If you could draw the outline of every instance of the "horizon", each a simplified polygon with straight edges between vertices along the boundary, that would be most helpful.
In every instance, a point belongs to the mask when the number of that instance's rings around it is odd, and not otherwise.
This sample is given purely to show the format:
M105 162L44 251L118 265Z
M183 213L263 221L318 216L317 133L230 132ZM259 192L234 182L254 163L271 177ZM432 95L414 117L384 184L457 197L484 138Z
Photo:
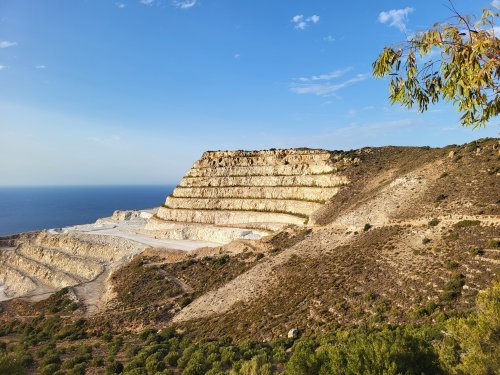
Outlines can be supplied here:
M325 0L312 2L303 0L284 6L278 0L237 3L227 0L216 1L121 0L92 1L76 0L70 3L61 1L5 0L0 5L0 133L0 186L92 186L173 185L206 150L221 149L320 148L330 150L344 150L392 145L442 147L488 137L498 138L497 121L482 129L461 128L458 123L459 116L450 103L439 103L422 114L389 104L386 79L376 80L371 76L371 65L383 47L403 40L410 35L450 16L444 1L386 1L364 4L361 13L357 3L334 4ZM477 14L483 4L460 0L453 3L460 12Z
M14 184L11 185L7 184L0 184L0 188L52 188L59 187L57 188L86 187L128 187L163 186L167 187L178 186L178 182L182 177L176 181L156 183L118 183L120 184L112 183L87 183L73 184L69 183L65 184L26 184L22 185ZM449 144L442 146L437 146L433 147L429 146L419 146L397 145L373 146L366 146L356 149L343 149L331 150L321 149L323 150L333 152L338 151L342 151L344 152L357 150L365 148L403 147L411 147L424 148L428 147L435 148L446 148L454 146L462 146L465 144L480 140L481 139L500 139L499 137L486 137L474 139L470 142L467 142L463 144ZM283 150L287 149L279 149L269 148L271 149L251 150L250 149L244 150L208 150L204 152L216 152L239 151L260 151ZM296 149L312 149L308 147L293 147ZM195 160L192 164L197 161Z

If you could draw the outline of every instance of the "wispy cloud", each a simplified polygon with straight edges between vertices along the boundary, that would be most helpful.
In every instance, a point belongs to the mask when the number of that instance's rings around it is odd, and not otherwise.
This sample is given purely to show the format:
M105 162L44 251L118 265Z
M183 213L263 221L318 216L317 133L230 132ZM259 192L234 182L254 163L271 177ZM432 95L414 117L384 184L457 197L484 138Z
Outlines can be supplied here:
M17 45L17 42L7 41L0 41L0 48L5 48L12 47Z
M36 64L35 69L42 70L46 68L46 66L44 65L37 65Z
M352 69L351 67L347 67L349 68L334 71L318 75L314 75L310 77L301 77L297 79L302 82L318 81L327 80L331 80L335 78L339 78Z
M290 87L290 91L297 94L312 94L320 96L328 96L335 93L337 91L353 84L366 80L370 75L368 72L363 74L358 74L355 76L342 82L335 83L330 81L330 79L321 81L322 80L305 81L307 82L302 81L300 83L294 82Z
M307 28L310 24L317 24L320 20L320 16L316 15L313 15L309 17L305 17L305 16L300 14L292 17L291 22L296 25L294 25L294 29L299 30L303 30Z
M115 6L121 9L125 8L128 5L122 2L117 2L116 1Z
M0 71L1 71L7 68L8 67L4 65L0 65Z
M173 3L174 6L181 9L186 9L194 7L197 3L197 0L174 0Z
M337 40L331 35L327 35L329 36L325 36L323 39L324 41L329 42L334 42Z
M406 31L406 24L408 20L408 15L414 11L414 8L410 7L407 7L403 9L394 9L387 11L383 11L379 14L378 18L378 22L390 25L388 26L393 26L397 28L402 32Z
M156 1L154 0L140 0L140 3L144 5L154 5L152 4Z
M237 53L236 54L235 53L233 57L234 59L238 59L242 56L238 53Z

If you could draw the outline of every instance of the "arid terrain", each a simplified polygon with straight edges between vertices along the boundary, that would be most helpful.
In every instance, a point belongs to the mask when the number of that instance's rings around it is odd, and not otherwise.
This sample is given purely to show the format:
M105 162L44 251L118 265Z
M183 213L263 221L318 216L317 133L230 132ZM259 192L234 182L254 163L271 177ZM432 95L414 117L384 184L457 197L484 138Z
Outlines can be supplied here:
M441 148L417 147L386 147L334 152L304 149L257 152L208 152L192 168L159 211L120 212L93 225L15 235L0 239L0 281L4 287L1 318L4 323L29 321L40 314L48 314L65 299L71 301L71 309L64 308L64 319L83 320L95 331L117 330L133 332L171 327L196 337L230 337L237 341L249 339L267 341L286 336L290 329L296 328L304 335L324 332L336 324L375 325L431 322L471 308L479 291L489 287L500 271L500 144L498 139L483 139L472 143Z

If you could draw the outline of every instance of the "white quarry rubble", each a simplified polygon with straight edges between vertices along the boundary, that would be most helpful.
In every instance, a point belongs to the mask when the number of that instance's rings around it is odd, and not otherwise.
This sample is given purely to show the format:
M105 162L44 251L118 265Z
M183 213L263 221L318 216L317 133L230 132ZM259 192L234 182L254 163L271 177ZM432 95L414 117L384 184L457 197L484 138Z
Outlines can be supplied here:
M193 250L197 248L209 246L219 246L221 243L213 241L199 241L191 239L177 239L163 238L159 237L157 233L149 233L144 230L148 220L152 217L156 209L147 210L115 211L111 217L98 219L94 224L86 224L48 230L48 233L56 235L67 234L76 232L79 233L86 233L95 235L110 236L129 240L151 247L163 247L171 249L184 250Z
M174 250L190 251L203 247L213 247L220 246L222 242L197 240L180 238L175 239L163 238L157 233L148 231L144 229L148 221L155 213L156 209L148 210L117 211L110 217L99 219L94 223L51 229L37 233L20 234L19 238L13 236L0 240L0 301L21 296L43 299L63 287L74 286L78 291L79 285L91 290L94 282L96 287L102 288L96 280L102 284L112 271L125 264L135 255L150 247Z

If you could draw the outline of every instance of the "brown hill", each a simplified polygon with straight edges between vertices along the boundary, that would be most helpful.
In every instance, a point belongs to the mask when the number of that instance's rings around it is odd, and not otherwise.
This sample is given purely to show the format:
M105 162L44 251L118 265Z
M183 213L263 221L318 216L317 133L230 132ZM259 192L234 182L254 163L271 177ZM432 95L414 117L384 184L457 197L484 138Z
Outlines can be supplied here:
M188 253L155 248L148 248L111 276L107 304L91 316L83 305L72 316L88 316L94 326L138 330L150 326L158 327L172 325L206 337L228 335L241 339L250 338L268 339L284 335L290 328L298 328L303 332L321 332L336 323L397 323L439 319L441 315L469 309L478 291L490 285L500 265L500 145L498 139L484 139L466 145L441 148L395 147L369 148L341 153L342 157L353 162L338 172L350 183L336 187L336 194L311 215L306 225L291 225L258 240L243 239L215 248L205 248ZM19 301L4 304L3 318L33 314L39 306Z

